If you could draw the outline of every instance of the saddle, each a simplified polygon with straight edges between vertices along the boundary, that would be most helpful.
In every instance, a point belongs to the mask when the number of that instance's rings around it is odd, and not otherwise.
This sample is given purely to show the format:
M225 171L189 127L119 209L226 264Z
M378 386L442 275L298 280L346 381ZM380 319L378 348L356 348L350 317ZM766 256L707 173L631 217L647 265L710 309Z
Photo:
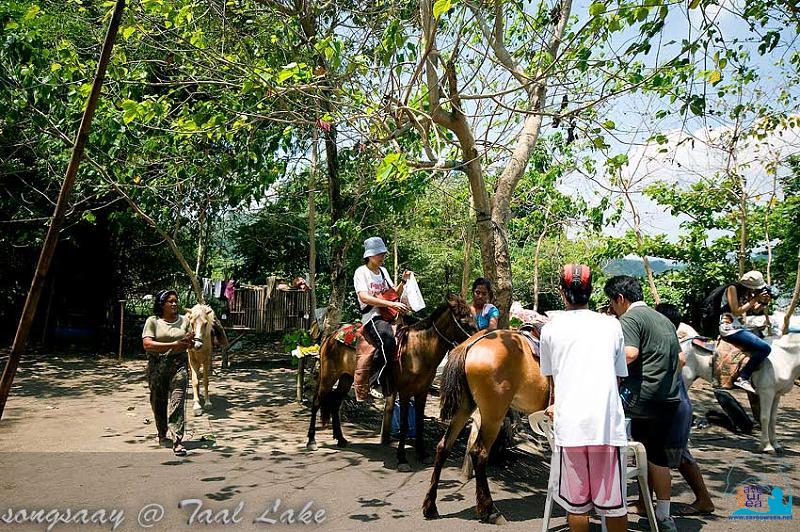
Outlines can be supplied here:
M521 336L528 342L531 348L534 358L539 359L540 357L540 337L541 327L537 328L532 325L529 327L521 327L518 331Z
M716 342L706 337L697 337L692 340L692 344L712 355L712 387L717 388L730 389L735 388L733 384L740 374L741 370L750 358L748 353L721 338L716 341Z
M341 327L335 334L336 340L356 350L356 366L354 374L354 387L357 401L363 403L370 391L373 369L373 358L376 347L371 344L363 334L363 324L358 322ZM387 361L387 365L392 364L391 375L397 375L402 368L400 363L403 344L407 338L408 326L393 324L397 349L392 359Z
M525 339L531 347L532 353L535 359L539 359L541 325L527 324L514 331ZM497 331L489 331L476 338L465 346L465 352L467 352L477 343L484 338L495 333Z

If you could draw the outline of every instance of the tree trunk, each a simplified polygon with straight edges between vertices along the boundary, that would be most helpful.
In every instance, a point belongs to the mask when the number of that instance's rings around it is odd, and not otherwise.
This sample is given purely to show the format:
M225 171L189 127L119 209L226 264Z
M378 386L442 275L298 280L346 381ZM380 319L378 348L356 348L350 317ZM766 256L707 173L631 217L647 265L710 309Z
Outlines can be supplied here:
M541 246L546 235L548 227L546 221L537 240L536 249L535 247L534 264L533 279L534 283L533 296L533 310L538 313L538 303L540 286L539 277L539 267Z
M45 239L31 286L27 296L10 354L0 380L0 419L1 419L19 362L27 340L56 247L68 206L69 201L76 179L77 171L83 156L94 113L98 103L107 68L125 6L125 0L117 0L106 34L91 89L75 141L71 156L57 201L52 219Z
M476 212L477 230L479 236L484 274L495 281L495 302L501 314L498 327L507 327L513 289L510 255L507 237L507 227L510 216L510 204L515 188L524 173L540 132L543 114L529 113L519 134L510 160L499 177L494 194L490 201L473 134L466 121L456 84L455 68L449 63L446 70L452 111L446 114L440 106L439 82L436 71L437 52L435 42L436 26L430 13L431 1L420 2L423 27L428 53L426 74L433 119L455 133L460 144ZM538 111L545 100L548 74L542 71L537 72L538 82L530 85L530 78L515 61L502 42L504 13L500 2L495 4L495 31L491 30L475 7L471 6L478 19L481 30L491 47L498 62L526 87L529 110ZM553 34L543 51L555 62L570 15L572 0L561 0L553 17L554 25Z
M348 289L348 278L345 258L349 247L348 236L342 233L337 223L345 214L341 196L341 184L338 169L338 150L336 142L336 126L331 126L330 130L325 132L324 136L326 152L326 162L328 174L328 190L330 207L331 231L331 271L331 279L332 285L324 323L323 334L328 336L339 326L345 299Z
M739 279L743 276L746 270L747 254L747 242L748 238L747 219L747 200L744 179L741 177L740 190L739 207L740 221L738 261Z
M309 171L308 198L308 222L309 256L308 264L309 274L308 284L311 294L311 298L312 320L316 320L317 295L316 294L316 209L315 204L316 182L316 178L318 166L318 132L315 125L312 135L311 163Z
M661 303L660 295L655 284L654 277L654 273L649 261L648 257L646 255L642 255L642 259L649 287L655 303L657 305Z
M790 304L786 312L782 329L782 334L787 334L788 332L791 318L797 308L800 301L800 246L798 249L798 263L795 283Z
M393 236L392 240L393 250L393 281L395 285L399 282L398 275L399 262L398 253L398 245L397 226L396 223L393 227Z
M194 273L195 277L199 277L201 273L205 250L205 243L207 239L208 232L207 223L207 210L209 206L209 202L208 200L199 213L198 224L199 229L198 236L196 259L196 263Z
M764 221L765 225L765 239L767 251L766 281L768 285L772 285L771 272L773 258L773 254L769 226L770 216L773 204L775 202L777 194L777 172L773 177L773 183L772 192L765 211L765 217Z
M473 227L470 223L464 230L463 234L464 242L464 253L461 288L461 297L466 300L468 297L470 289L471 275L471 260L474 231Z
M631 211L633 219L633 229L638 245L638 254L642 260L649 288L654 301L656 305L661 302L660 295L655 284L653 271L646 253L644 249L644 236L641 230L641 219L637 208L632 198L630 188L632 182L626 182L620 176L620 183L623 193Z

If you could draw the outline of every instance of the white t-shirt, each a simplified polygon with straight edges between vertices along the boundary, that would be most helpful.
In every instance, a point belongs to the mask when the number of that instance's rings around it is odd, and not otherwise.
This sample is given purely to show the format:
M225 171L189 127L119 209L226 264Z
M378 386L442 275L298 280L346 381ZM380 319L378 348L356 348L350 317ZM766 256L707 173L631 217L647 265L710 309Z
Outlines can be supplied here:
M374 274L365 264L355 270L353 281L356 294L366 291L371 296L376 296L386 290L393 287L388 272L385 267L379 267L383 274ZM362 322L366 323L378 314L378 310L373 307L369 312L362 315ZM359 304L362 311L367 305L359 300Z
M563 447L574 447L592 445L604 445L623 446L627 444L624 413L617 386L617 377L628 376L622 329L617 319L586 309L558 313L542 328L540 350L541 374L553 377L555 389L554 432L556 445Z

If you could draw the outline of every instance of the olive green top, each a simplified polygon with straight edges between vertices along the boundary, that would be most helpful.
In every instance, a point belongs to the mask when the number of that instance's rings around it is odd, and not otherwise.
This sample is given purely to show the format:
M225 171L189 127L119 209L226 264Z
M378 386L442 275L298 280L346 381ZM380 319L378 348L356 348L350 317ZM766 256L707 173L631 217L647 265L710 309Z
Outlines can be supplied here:
M161 318L154 316L150 316L145 323L141 338L149 337L158 342L170 343L182 340L191 329L189 320L183 315L178 315L175 321L170 323ZM186 347L177 347L161 353L153 351L146 351L150 354L165 356L172 354L180 354L187 351Z

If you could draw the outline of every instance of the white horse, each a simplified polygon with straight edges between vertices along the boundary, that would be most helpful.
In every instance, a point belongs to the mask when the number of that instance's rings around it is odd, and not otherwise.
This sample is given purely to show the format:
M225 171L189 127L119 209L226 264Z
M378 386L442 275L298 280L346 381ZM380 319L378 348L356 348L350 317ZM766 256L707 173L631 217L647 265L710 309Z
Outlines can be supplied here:
M188 356L191 374L193 393L193 411L196 416L201 414L203 410L211 410L213 406L209 396L208 382L212 367L212 355L213 349L212 328L215 331L221 345L227 345L227 340L224 330L218 321L212 308L208 305L196 304L190 309L185 309L187 319L189 320L194 337L194 346L188 349ZM199 369L202 364L203 376L204 400L201 406L199 391Z
M771 336L764 339L773 347L771 353L753 374L751 380L759 398L761 431L760 442L760 450L766 452L779 452L783 448L776 442L775 425L780 397L793 389L794 382L800 375L800 333L791 332L781 337ZM686 357L686 362L682 374L687 390L698 377L712 383L712 355L692 344L691 339L698 336L697 332L688 325L682 324L686 334L681 340L681 346Z

